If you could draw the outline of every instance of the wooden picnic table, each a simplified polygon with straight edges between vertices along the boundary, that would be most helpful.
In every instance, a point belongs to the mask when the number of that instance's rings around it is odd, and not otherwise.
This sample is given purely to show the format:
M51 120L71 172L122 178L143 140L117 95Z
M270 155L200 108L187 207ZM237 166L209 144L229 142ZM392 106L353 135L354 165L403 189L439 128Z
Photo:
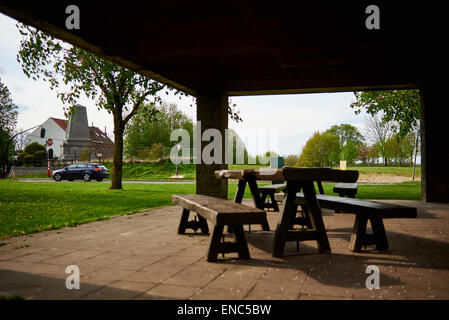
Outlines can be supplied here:
M286 241L297 241L316 240L318 244L318 248L321 253L330 253L331 250L323 221L321 209L317 199L314 184L315 181L321 181L354 183L358 180L359 172L352 170L337 170L325 168L299 168L286 167L279 169L271 169L267 168L255 169L231 170L220 170L215 172L216 178L231 179L239 179L238 185L234 201L241 204L247 184L249 186L253 199L256 208L263 209L263 204L257 184L257 180L286 181L287 186L280 213L280 219L277 225L274 238L273 251L273 256L278 257L283 256ZM310 229L294 229L295 219L296 221L297 205L295 202L296 194L302 190L308 207L309 216L312 226ZM262 226L264 230L269 230L268 223Z

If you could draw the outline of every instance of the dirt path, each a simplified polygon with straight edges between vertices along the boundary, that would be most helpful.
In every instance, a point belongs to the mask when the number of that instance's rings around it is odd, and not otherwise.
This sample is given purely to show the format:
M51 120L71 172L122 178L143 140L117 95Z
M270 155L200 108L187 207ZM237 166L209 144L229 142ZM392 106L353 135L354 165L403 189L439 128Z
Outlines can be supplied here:
M411 177L398 176L394 175L382 174L360 174L358 181L358 183L362 183L377 184L375 183L383 184L387 184L400 183L408 181L412 181ZM420 181L420 176L416 177L415 176L415 181Z

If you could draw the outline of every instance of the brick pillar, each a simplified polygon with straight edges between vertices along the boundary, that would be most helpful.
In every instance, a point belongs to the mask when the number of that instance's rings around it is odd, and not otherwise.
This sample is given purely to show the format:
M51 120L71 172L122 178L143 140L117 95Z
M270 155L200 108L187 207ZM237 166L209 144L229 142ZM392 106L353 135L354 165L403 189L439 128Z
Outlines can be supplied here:
M197 101L197 121L201 121L201 136L206 129L213 128L219 130L222 136L222 164L213 164L207 165L201 160L201 164L196 164L196 193L227 199L228 192L228 185L227 180L215 178L214 171L217 170L227 169L225 162L225 154L224 150L225 136L225 131L228 127L228 96L219 90L198 90L196 99ZM201 152L203 148L211 142L201 142Z
M422 192L422 199L428 202L449 202L449 157L448 126L449 120L447 116L448 104L446 91L442 86L434 84L435 85L426 85L420 88L421 102L421 170Z

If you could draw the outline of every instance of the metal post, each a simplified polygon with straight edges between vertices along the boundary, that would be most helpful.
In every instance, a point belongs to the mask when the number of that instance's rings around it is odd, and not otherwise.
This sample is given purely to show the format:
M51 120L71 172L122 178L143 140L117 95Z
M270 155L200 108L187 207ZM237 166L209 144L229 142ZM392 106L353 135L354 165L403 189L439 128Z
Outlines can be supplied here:
M416 160L417 154L418 140L418 136L419 138L418 132L416 132L415 147L414 159L413 166L412 181L414 181L415 176Z

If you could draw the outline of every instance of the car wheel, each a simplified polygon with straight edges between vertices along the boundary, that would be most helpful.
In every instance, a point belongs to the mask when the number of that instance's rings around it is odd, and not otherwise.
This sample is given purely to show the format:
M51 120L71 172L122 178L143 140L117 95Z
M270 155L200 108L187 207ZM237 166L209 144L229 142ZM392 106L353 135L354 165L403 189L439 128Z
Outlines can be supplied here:
M86 173L83 175L83 180L87 182L88 182L92 179L91 178L90 174Z
M102 178L95 179L99 182L103 181L103 178Z
M61 181L62 180L62 176L59 174L55 174L54 176L54 180L57 181Z

